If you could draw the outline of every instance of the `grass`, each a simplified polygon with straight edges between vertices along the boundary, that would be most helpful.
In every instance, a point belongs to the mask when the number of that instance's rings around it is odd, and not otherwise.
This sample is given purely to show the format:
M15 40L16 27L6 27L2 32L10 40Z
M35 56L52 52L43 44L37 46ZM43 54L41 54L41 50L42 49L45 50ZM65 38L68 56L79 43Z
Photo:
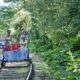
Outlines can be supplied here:
M15 72L22 73L26 71L27 73L28 68L24 67L20 68L15 69Z

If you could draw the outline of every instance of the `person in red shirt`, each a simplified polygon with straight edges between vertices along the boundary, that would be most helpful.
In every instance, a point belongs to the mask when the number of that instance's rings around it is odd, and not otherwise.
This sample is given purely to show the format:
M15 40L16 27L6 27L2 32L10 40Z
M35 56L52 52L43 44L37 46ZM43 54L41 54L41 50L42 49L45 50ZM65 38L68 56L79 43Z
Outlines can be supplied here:
M3 48L3 51L11 51L11 47L9 42L6 42Z

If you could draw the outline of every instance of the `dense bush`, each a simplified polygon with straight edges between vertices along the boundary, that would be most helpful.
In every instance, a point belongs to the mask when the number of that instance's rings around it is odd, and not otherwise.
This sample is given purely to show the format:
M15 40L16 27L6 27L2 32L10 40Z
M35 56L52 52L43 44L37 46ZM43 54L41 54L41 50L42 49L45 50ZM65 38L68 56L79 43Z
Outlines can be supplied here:
M79 67L80 67L79 61L80 63L80 50L74 51L73 50L74 46L71 42L70 44L71 40L75 42L76 45L78 41L78 39L74 38L75 39L77 40L75 40L71 39L69 43L68 43L63 46L57 47L59 46L54 47L54 49L49 51L43 52L40 54L46 62L50 67L52 72L54 75L55 80L79 80L80 76L79 77L80 73L79 71L80 71Z

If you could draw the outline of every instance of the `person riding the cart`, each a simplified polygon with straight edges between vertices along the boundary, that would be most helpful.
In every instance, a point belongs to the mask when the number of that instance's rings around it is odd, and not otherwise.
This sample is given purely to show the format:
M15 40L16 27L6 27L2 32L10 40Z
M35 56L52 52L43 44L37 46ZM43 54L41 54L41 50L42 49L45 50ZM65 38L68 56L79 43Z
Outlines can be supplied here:
M0 46L1 50L4 44L2 37L1 35L0 38Z
M5 37L5 43L8 42L11 44L12 42L11 30L7 30L7 35Z
M26 35L26 31L23 31L22 35L20 37L20 43L22 46L27 48L28 46L28 35Z
M25 36L26 40L28 40L28 36L26 32L27 31L23 31L23 32L20 37L20 41L22 38L23 37Z

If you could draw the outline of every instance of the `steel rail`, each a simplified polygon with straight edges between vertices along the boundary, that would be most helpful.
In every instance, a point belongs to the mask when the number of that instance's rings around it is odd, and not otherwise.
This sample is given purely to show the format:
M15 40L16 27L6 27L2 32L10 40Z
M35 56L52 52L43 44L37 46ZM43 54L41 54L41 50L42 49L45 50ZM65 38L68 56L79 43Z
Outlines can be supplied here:
M29 72L27 76L26 80L30 80L31 75L33 70L33 65L31 61L30 63L30 67Z

